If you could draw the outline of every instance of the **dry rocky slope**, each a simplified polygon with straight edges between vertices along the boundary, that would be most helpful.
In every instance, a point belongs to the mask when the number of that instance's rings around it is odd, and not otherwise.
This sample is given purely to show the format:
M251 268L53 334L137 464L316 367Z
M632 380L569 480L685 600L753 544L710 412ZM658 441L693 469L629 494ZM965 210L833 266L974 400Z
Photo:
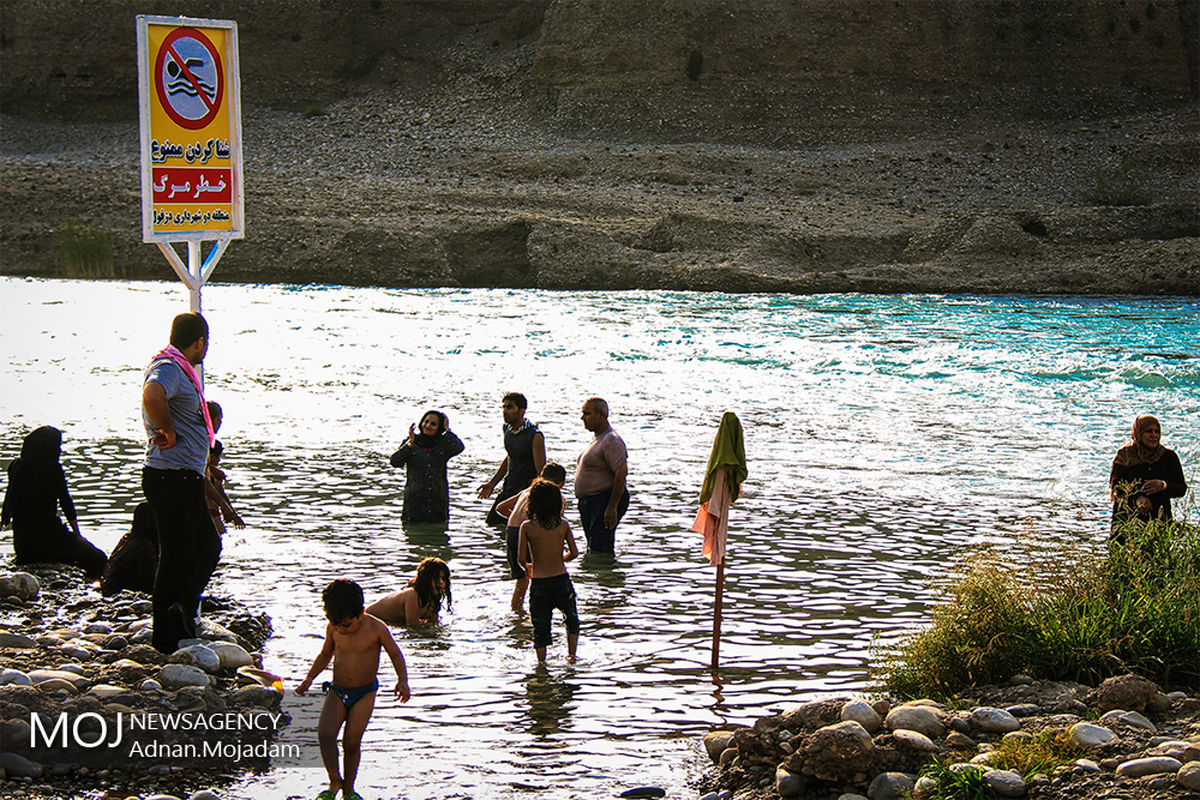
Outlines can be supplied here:
M215 279L384 285L821 292L834 291L1200 295L1200 0L573 0L258 0L246 2L195 0L188 14L239 21L246 173L246 239L229 247ZM118 0L0 0L0 272L17 275L64 274L60 231L68 224L112 231L115 263L129 277L170 277L163 255L140 239L134 15L179 13L175 3ZM1097 170L1122 167L1141 205L1097 204Z

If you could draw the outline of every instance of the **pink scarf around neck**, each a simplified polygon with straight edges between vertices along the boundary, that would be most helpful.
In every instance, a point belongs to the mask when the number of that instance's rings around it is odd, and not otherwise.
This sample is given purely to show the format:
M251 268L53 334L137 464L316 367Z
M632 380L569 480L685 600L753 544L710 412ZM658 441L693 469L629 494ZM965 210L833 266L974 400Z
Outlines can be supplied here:
M170 359L178 365L196 389L199 397L200 406L208 435L210 449L213 445L215 437L209 412L203 394L203 388L193 366L178 348L173 345L169 345L155 357L154 361L165 359Z

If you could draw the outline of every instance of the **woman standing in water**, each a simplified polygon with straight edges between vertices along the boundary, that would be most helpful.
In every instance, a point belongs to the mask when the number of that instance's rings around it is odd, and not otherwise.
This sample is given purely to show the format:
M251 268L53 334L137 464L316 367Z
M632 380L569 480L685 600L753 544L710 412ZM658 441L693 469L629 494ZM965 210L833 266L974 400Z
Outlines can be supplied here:
M1175 452L1161 445L1161 425L1154 416L1138 416L1132 428L1132 442L1119 450L1112 464L1109 483L1113 504L1113 527L1130 520L1172 519L1170 499L1183 496L1188 491L1180 460Z
M12 524L16 564L43 562L69 563L83 567L89 580L99 578L107 560L104 553L81 536L73 503L69 494L64 471L59 461L62 439L61 430L43 425L28 434L23 441L21 454L8 468L9 480L0 514L0 526ZM70 526L70 531L58 516L59 505Z
M405 467L407 472L402 519L406 522L446 522L449 518L449 494L447 474L447 461L464 450L463 442L449 429L448 417L440 411L432 410L424 414L418 425L410 425L408 440L391 456L390 462L393 467Z

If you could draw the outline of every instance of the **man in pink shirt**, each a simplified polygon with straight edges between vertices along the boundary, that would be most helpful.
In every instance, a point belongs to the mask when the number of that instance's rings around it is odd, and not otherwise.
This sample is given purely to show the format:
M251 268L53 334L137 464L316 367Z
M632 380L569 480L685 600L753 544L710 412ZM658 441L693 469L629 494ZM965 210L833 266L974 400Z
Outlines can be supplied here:
M627 510L630 497L626 486L627 468L627 455L625 443L612 429L608 421L609 408L606 400L592 396L583 405L581 418L586 429L595 437L579 456L574 481L574 487L589 552L615 554L615 528Z

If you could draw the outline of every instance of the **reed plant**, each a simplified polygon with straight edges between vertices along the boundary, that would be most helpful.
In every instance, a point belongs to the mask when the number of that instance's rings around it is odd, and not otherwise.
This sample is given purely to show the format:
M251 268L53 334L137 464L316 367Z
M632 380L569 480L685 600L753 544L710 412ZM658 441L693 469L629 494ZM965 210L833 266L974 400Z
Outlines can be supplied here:
M949 698L970 687L1007 681L1020 670L1037 677L1094 684L1110 676L1133 672L1165 685L1200 686L1200 528L1184 521L1131 522L1117 528L1104 555L1075 548L1060 550L1051 564L1041 561L1015 567L987 554L978 557L946 587L947 602L934 608L929 626L878 652L873 671L877 688L897 696Z
M114 258L113 236L110 231L90 225L76 227L73 222L69 222L56 234L64 277L77 278L125 278L124 269L119 267Z

